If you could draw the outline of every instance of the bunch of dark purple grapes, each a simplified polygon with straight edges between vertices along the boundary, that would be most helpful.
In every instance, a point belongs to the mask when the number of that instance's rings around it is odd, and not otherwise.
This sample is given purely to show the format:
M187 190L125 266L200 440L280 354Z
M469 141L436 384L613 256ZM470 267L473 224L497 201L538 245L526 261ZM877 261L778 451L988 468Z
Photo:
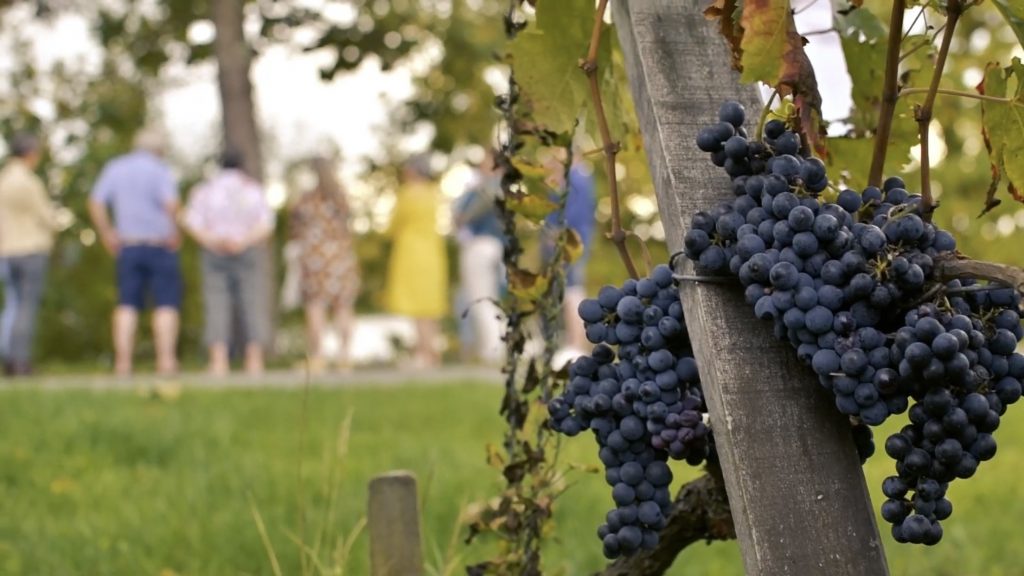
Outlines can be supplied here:
M571 437L589 428L594 434L600 447L599 453L615 505L598 531L608 558L631 554L640 549L654 547L658 541L658 531L665 526L672 502L669 485L673 477L666 461L670 458L698 465L712 452L710 432L704 421L706 408L671 268L663 265L656 267L649 278L626 281L622 287L604 286L596 299L583 300L577 312L585 322L587 338L596 345L590 355L579 357L570 366L570 382L562 395L549 402L550 426Z
M935 304L926 304L905 314L905 325L896 332L892 349L893 362L898 362L898 374L909 387L916 402L909 410L910 423L886 441L885 452L897 461L896 474L883 482L883 492L888 499L882 506L882 516L893 525L893 537L900 542L935 544L942 538L941 522L952 513L952 504L944 497L949 483L958 478L965 479L974 475L980 463L994 457L997 446L993 436L1007 407L1020 399L1024 374L1024 357L1015 352L1021 329L1019 313L1012 309L992 307L991 296L1015 305L1012 293L995 292L972 304L956 296L951 306L969 312L965 314L940 310ZM982 311L981 317L991 318L991 322L984 322L970 310Z
M732 177L733 200L694 215L685 238L685 252L703 274L737 276L745 289L746 298L758 318L773 321L776 336L793 344L799 358L813 368L821 384L834 393L837 408L856 422L855 436L863 458L872 449L863 425L879 425L891 415L904 413L912 400L911 425L886 443L887 452L898 461L898 481L887 481L889 501L883 510L897 540L933 544L942 536L938 522L948 516L948 503L943 500L946 484L956 477L967 477L995 448L990 433L1008 404L1017 401L1024 372L1024 358L1013 352L1021 336L1018 296L1013 290L982 286L972 281L943 282L934 276L935 258L956 251L955 238L924 220L920 196L908 192L901 178L888 178L881 189L870 186L861 191L839 190L833 203L821 198L828 185L823 163L801 152L800 138L777 119L765 124L763 141L748 140L742 128L744 117L741 105L729 101L720 108L720 123L700 131L696 144ZM974 420L961 418L968 396ZM935 397L948 398L950 403L935 404ZM913 501L903 499L909 491L914 491Z

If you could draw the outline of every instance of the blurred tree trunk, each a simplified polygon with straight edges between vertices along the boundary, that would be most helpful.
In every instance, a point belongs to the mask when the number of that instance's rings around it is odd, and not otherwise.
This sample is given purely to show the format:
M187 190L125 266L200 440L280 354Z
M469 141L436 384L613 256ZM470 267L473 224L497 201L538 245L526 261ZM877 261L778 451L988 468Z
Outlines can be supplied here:
M218 66L218 80L221 103L225 147L239 152L243 157L243 168L252 177L262 182L264 177L259 133L253 97L253 88L249 76L252 63L252 49L244 38L243 25L245 0L212 0L210 4L210 15L216 29L214 52ZM237 302L235 308L231 349L234 356L239 356L244 349L245 336L242 315L246 313L264 313L275 319L276 288L273 253L269 242L255 248L260 251L260 275L265 283L267 300L263 311L244 311ZM270 326L275 327L277 322L272 321Z
M211 0L211 18L216 28L214 50L218 66L218 80L221 98L223 126L226 146L241 153L244 158L244 168L253 177L262 181L264 175L252 87L249 76L252 60L252 50L243 36L244 0Z

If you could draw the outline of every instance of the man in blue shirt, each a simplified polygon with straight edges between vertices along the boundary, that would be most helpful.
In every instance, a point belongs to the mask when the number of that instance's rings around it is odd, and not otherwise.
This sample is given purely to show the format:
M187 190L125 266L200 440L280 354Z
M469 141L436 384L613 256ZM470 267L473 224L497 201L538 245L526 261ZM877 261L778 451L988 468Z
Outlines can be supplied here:
M157 370L161 375L173 374L177 369L176 349L179 325L179 312L182 296L182 282L178 254L181 239L176 220L179 203L178 184L170 168L161 158L162 140L156 132L142 131L137 135L133 152L112 159L106 164L92 190L89 201L90 216L104 246L117 262L118 303L113 316L113 337L115 353L115 373L128 376L132 369L132 358L139 311L145 308L148 293L154 306L153 323ZM108 210L113 211L113 224Z

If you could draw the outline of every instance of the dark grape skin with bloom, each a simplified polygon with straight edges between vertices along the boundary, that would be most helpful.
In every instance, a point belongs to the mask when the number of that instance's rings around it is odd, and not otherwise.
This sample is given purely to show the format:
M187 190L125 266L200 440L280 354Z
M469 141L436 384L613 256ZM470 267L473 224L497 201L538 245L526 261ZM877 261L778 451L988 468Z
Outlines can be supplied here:
M695 263L698 274L738 277L756 317L773 322L776 335L792 344L799 358L810 365L822 385L834 394L837 409L859 423L853 434L863 458L873 449L867 425L874 426L909 410L910 425L886 441L886 453L897 461L897 475L887 480L883 517L893 525L893 536L900 542L935 544L943 537L941 523L953 510L944 493L950 481L974 475L980 463L995 456L998 447L992 434L1009 405L1019 400L1024 372L1024 357L1014 352L1021 335L1018 295L1011 290L990 290L941 298L943 308L928 302L906 308L939 282L933 275L935 257L957 250L954 237L922 219L919 196L908 192L902 179L891 176L880 188L834 190L834 202L825 201L821 194L829 185L823 165L800 150L800 139L779 120L767 121L760 140L748 138L733 116L734 103L723 104L717 125L699 132L697 144L732 178L733 200L694 215L684 241L684 253ZM978 282L959 279L940 287L954 291Z
M673 477L667 459L683 460L697 466L713 455L712 436L705 422L706 408L673 274L667 265L655 266L649 278L625 282L622 287L604 286L595 298L582 301L577 311L584 322L587 336L595 346L590 354L576 359L569 367L570 380L564 392L549 403L550 427L570 437L589 429L594 432L614 505L597 531L608 559L655 547L659 530L665 526L672 501L669 486Z

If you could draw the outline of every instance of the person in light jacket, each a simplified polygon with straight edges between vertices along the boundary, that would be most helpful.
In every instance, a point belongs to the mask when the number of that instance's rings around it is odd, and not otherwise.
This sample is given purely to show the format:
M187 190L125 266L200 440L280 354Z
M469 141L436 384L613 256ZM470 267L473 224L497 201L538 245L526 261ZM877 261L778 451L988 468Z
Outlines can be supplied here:
M0 348L3 352L5 372L9 375L29 375L32 371L32 354L38 309L45 287L49 258L58 226L55 210L42 180L34 171L40 161L41 153L38 138L23 132L14 136L10 144L10 157L0 171L0 265L3 269L6 283L4 307L0 320Z

